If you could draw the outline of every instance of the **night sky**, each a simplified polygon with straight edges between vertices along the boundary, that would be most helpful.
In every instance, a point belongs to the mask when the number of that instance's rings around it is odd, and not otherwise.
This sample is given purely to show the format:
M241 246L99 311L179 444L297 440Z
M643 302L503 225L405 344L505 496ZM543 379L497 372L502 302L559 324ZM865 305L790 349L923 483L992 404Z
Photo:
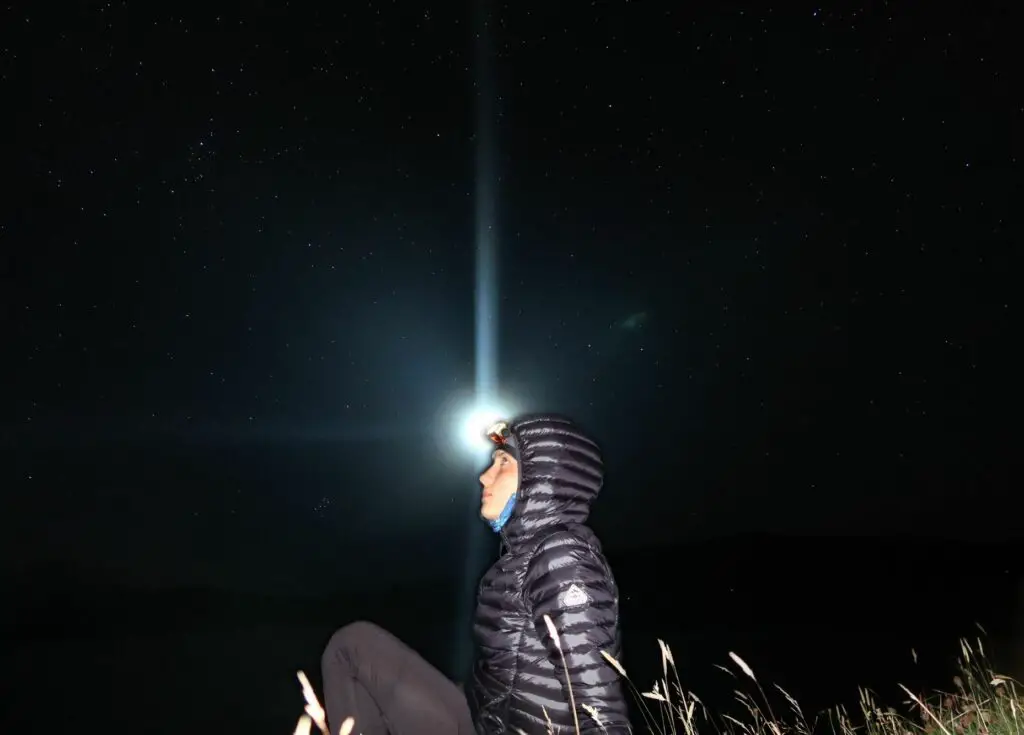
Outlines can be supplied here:
M495 541L474 516L482 457L452 453L453 415L475 388L477 255L484 231L497 260L495 340L499 389L516 409L568 413L600 438L610 470L592 522L609 549L632 549L747 534L1013 538L1022 526L1007 504L1019 477L1019 263L1024 81L1014 69L1015 22L1006 3L884 3L693 8L658 2L435 4L385 2L327 5L264 1L237 6L82 2L59 14L17 2L0 9L0 88L7 127L0 150L8 194L0 200L3 323L2 478L4 572L73 567L146 583L267 589L339 578L374 558L403 569L444 570L466 545Z

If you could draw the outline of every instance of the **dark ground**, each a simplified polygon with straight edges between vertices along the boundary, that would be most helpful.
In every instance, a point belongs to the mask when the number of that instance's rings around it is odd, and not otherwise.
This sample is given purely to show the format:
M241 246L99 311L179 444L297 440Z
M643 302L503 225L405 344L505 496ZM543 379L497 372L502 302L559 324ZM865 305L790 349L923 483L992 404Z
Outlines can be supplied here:
M660 671L657 636L671 644L684 683L712 706L727 706L734 683L713 665L728 664L728 651L738 652L765 683L778 683L799 699L808 713L842 702L854 707L859 684L876 689L887 703L898 704L897 680L915 689L949 684L961 636L977 636L976 622L988 630L988 646L1004 666L1010 665L1012 624L1020 578L1020 549L937 542L747 538L625 554L609 552L622 588L627 671L646 689ZM106 724L111 732L291 732L302 705L294 671L304 669L319 686L318 655L332 629L355 618L370 618L390 628L442 667L449 666L457 583L440 581L365 593L353 588L333 594L276 597L198 589L142 590L78 576L72 568L48 567L6 582L14 603L5 607L3 626L7 637L2 732L72 730Z

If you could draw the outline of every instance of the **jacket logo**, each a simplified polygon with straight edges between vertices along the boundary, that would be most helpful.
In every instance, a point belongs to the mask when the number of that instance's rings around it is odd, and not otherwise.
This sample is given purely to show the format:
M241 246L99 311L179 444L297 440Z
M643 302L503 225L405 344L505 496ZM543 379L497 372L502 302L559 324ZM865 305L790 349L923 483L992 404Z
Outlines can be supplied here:
M561 604L564 607L572 607L586 604L590 601L588 596L584 590L576 584L572 584L563 594Z

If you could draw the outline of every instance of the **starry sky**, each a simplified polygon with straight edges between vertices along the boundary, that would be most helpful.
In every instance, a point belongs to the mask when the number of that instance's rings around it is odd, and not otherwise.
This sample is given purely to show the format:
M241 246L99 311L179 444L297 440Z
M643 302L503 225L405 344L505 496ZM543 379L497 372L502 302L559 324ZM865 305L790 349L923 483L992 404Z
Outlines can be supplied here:
M0 269L4 322L1 498L5 567L76 563L139 579L250 585L332 570L344 548L400 559L416 547L423 565L443 567L474 532L480 457L450 457L451 407L474 389L479 218L484 209L496 259L498 381L517 408L569 413L604 444L610 474L592 521L608 547L629 548L745 533L1009 539L1019 526L1005 510L1021 465L1012 437L1017 413L1020 218L1024 80L1013 69L1014 23L1007 3L714 5L702 9L651 2L436 4L373 1L337 6L277 1L181 8L123 0L48 15L21 2L0 8L0 86L9 131L0 141L9 194L0 201ZM481 203L481 156L494 204Z

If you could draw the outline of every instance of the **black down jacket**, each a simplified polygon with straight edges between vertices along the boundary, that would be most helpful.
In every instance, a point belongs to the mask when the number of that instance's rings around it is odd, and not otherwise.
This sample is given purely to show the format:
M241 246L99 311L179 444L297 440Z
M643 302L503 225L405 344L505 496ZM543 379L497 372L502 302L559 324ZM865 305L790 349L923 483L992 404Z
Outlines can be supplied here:
M584 524L603 481L603 464L598 446L567 419L548 416L522 418L508 427L519 456L519 488L514 512L501 531L504 552L484 576L479 586L474 626L477 655L467 696L480 735L523 732L529 735L548 732L545 710L557 732L574 733L573 700L581 732L630 733L623 690L617 671L600 655L603 649L619 661L618 589L595 534ZM559 636L561 655L544 619L547 614Z

